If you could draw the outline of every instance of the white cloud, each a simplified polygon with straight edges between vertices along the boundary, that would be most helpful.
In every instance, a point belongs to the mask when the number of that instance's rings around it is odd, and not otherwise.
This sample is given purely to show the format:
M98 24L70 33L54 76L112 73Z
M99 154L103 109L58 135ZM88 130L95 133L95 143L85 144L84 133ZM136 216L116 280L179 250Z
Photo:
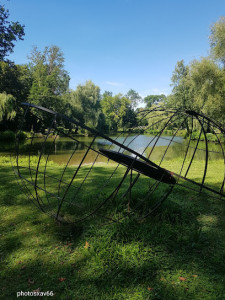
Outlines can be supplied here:
M116 82L106 81L105 84L112 86L117 86L115 87L119 86L123 86L123 84L118 82Z

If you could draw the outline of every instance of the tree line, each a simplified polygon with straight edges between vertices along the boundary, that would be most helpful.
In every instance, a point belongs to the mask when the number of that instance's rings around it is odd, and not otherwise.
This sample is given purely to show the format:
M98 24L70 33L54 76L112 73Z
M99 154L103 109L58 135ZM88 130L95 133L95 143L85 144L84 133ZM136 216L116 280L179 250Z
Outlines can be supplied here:
M69 84L70 78L68 73L64 68L64 57L62 51L56 46L50 46L41 51L35 46L28 58L28 63L24 65L18 65L4 60L0 61L0 130L16 130L17 126L22 114L21 102L26 102L45 107L58 112L65 114L70 117L78 119L82 123L92 128L96 128L103 132L125 130L136 125L136 120L135 109L141 98L134 90L130 89L126 95L118 94L114 96L111 92L107 91L102 94L99 87L90 80L83 84L79 84L75 90L69 89ZM26 130L43 131L48 125L48 119L38 111L35 111L35 116L27 121Z
M187 65L186 66L183 60L177 62L171 79L172 93L167 97L166 102L168 106L186 109L191 109L200 112L200 111L204 113L225 125L225 17L221 17L218 21L211 26L211 33L209 37L210 47L210 55L207 57L203 57L199 60L194 60Z
M64 55L58 46L47 46L43 51L34 46L28 58L28 62L22 66L8 60L8 55L12 52L17 40L22 40L25 34L23 25L18 22L8 22L9 12L0 4L0 123L0 131L9 130L15 131L22 115L21 102L27 102L46 107L65 114L70 117L78 119L82 123L90 127L95 128L102 132L108 132L122 130L127 130L138 125L137 112L142 109L137 107L139 103L144 103L146 108L158 105L201 111L224 124L225 118L225 18L221 17L218 21L211 26L210 45L211 52L210 56L195 60L186 65L183 60L177 62L171 78L172 91L170 95L148 95L143 100L136 91L131 88L125 95L121 94L114 95L109 91L101 93L100 88L90 80L77 86L75 90L69 88L70 77L64 66ZM37 111L35 117L27 121L26 130L41 131L48 126L48 120Z

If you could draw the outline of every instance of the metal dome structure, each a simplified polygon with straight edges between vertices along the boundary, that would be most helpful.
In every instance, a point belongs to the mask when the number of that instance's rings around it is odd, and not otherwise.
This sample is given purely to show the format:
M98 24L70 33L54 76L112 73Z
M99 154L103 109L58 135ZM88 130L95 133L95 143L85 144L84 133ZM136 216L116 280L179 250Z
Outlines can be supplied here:
M224 141L225 131L220 124L201 113L189 110L171 109L157 107L139 112L137 126L115 137L108 136L89 127L77 120L43 107L27 103L22 103L25 110L23 122L17 135L15 155L12 159L14 171L27 198L42 211L50 215L60 222L74 223L83 221L96 216L108 220L117 221L128 215L144 218L153 213L177 186L220 199L225 197L224 189L225 177L224 166L225 158ZM44 138L38 140L38 150L34 147L37 139L35 133L32 133L25 146L21 139L21 132L25 124L34 117L41 123L44 117L49 125L44 134ZM65 138L68 149L67 154L62 154L64 161L56 167L52 163L58 140ZM217 161L219 186L213 184L211 171L215 169L215 165L211 159L212 155ZM220 150L214 150L210 140L213 135L216 140ZM186 129L188 133L186 139L180 137L180 129ZM78 132L85 132L88 137L79 135ZM148 133L143 141L143 133ZM23 155L26 147L26 157ZM176 156L176 160L170 158Z

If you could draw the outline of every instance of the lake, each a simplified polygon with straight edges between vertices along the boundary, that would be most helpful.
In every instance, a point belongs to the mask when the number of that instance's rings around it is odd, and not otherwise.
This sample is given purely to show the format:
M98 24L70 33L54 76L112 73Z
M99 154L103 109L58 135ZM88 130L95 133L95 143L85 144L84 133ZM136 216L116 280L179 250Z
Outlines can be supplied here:
M152 152L152 147L156 141L155 137L151 135L143 135L135 136L137 135L126 136L122 135L118 137L112 135L110 137L120 143L122 143L127 146L146 157L151 153L150 158L153 161L160 161L166 151L164 159L169 160L184 157L188 141L180 137L175 136L171 143L171 136L161 136L158 140ZM89 146L94 137L84 137L76 137L78 142L65 137L49 138L45 146L45 154L49 155L49 159L59 164L65 164L67 162L76 147L76 151L71 160L71 164L79 164L87 149L87 144ZM39 138L34 138L31 146L31 140L27 140L20 145L20 155L39 155L42 150L42 144L45 139ZM97 150L103 148L118 151L119 147L111 144L108 140L100 137L97 137L92 145L92 149ZM209 159L221 159L222 157L220 146L214 143L209 143ZM10 144L1 143L0 148L0 156L7 156L14 150L14 145ZM205 146L204 142L200 142L196 154L195 159L201 160L205 158ZM90 163L95 160L97 155L95 151L89 151L84 163ZM197 141L193 141L190 146L188 153L189 158L193 154L193 150ZM105 161L105 157L99 156L98 161ZM123 153L133 155L125 151L126 152Z

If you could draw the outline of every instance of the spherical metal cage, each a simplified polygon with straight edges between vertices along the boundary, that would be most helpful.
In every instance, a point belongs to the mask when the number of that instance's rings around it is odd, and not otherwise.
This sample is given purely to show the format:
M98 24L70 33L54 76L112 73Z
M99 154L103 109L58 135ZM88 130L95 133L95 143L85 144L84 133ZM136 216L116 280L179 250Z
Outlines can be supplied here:
M25 110L23 122L17 135L15 154L12 158L13 168L22 188L28 199L43 211L61 222L76 223L95 216L108 220L117 221L128 215L132 215L138 218L143 218L154 212L171 193L176 185L200 193L205 193L211 197L222 199L225 197L224 190L225 175L224 168L224 138L225 132L222 126L203 114L189 110L183 111L179 109L168 109L161 107L140 111L137 116L138 124L126 133L122 132L113 138L85 125L78 120L33 104L23 103ZM41 138L37 138L37 134L32 131L29 139L24 143L21 138L21 133L31 118L35 118L38 122L47 121L48 125ZM57 166L53 163L56 147L60 147L60 141L66 138L61 155L64 159ZM213 185L212 172L216 166L219 185ZM217 144L216 151L211 141L212 135ZM179 135L186 132L185 139Z

